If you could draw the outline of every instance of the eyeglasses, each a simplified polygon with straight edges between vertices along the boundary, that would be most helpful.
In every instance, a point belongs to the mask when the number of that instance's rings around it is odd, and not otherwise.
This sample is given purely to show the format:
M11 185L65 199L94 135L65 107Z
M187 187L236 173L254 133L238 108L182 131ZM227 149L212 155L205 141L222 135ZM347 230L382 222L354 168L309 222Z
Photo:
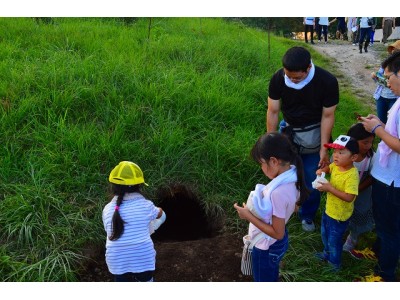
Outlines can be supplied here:
M398 71L397 71L395 72L394 72L388 76L384 76L385 78L386 83L387 85L389 80L392 75L395 75L395 77L398 77L397 74Z

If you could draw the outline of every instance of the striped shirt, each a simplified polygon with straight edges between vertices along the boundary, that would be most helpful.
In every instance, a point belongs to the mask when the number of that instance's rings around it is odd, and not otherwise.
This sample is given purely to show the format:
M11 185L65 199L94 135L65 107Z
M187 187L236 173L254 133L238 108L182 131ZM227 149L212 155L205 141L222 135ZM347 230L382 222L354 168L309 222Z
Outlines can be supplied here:
M112 229L112 217L114 213L117 199L116 195L105 207L102 216L104 228L107 233L106 250L106 261L110 274L119 275L129 272L137 273L140 272L155 270L155 260L156 252L149 231L149 225L151 221L157 218L159 210L152 202L146 199L140 193L126 193L119 209L120 214L124 222L124 232L118 240L112 241L107 238L111 235Z

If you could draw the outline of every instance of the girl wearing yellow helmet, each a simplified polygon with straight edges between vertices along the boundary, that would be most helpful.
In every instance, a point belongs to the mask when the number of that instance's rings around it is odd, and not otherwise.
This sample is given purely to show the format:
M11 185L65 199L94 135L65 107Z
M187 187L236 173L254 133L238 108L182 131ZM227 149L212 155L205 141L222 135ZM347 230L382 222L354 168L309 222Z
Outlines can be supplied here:
M114 276L116 281L153 281L153 277L155 269L155 259L156 253L153 242L150 236L165 220L166 216L162 209L156 206L142 195L140 189L143 184L147 185L144 180L143 173L139 166L130 161L121 161L110 173L109 180L112 184L114 196L108 204L104 207L102 216L104 227L107 233L106 250L106 262L109 270Z

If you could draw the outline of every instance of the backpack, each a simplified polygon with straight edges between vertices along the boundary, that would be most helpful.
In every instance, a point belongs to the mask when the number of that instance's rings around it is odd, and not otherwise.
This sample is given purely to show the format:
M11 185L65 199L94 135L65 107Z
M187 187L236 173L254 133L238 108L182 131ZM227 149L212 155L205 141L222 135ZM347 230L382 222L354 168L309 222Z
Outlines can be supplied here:
M367 21L369 26L371 26L375 25L375 19L373 18L369 18L368 16Z

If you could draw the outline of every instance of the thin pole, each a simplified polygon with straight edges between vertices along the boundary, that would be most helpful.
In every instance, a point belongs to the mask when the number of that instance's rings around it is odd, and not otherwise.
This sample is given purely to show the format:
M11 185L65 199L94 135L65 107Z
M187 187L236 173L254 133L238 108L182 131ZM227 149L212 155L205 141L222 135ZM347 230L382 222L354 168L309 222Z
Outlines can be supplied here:
M148 35L147 39L149 40L150 39L151 25L152 19L150 16L149 20L148 31Z

